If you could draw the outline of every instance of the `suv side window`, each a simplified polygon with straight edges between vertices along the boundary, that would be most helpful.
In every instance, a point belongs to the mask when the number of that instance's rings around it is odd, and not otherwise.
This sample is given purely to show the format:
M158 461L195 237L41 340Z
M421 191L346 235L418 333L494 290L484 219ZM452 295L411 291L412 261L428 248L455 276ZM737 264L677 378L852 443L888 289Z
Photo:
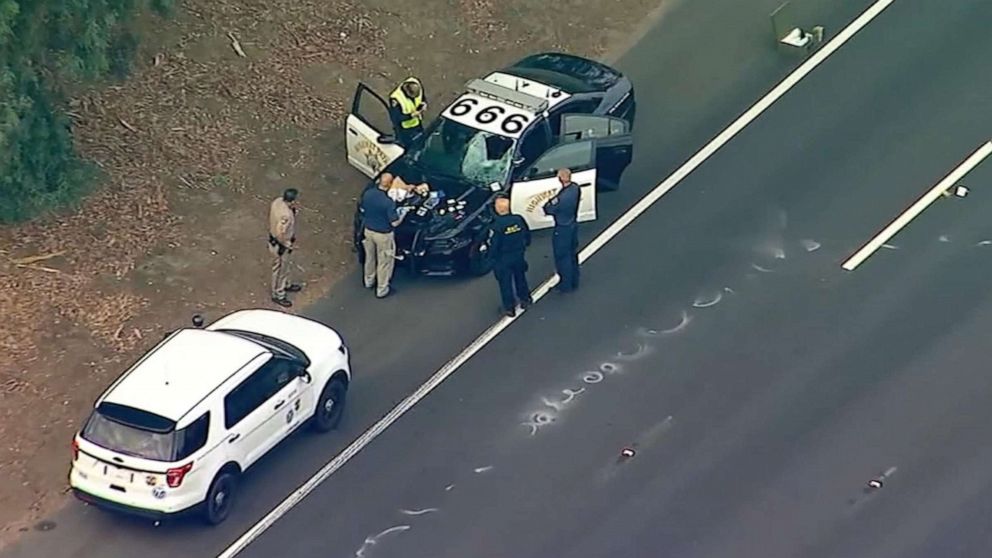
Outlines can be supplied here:
M210 422L210 413L208 412L177 433L178 435L176 454L176 460L185 459L205 446L207 441Z
M225 427L229 429L239 422L277 393L293 379L293 373L296 368L290 361L280 358L274 357L265 364L235 388L224 399L225 413Z
M549 115L548 120L553 136L557 139L560 133L561 119L563 114L591 114L597 109L603 100L599 97L595 98L566 102L559 106Z

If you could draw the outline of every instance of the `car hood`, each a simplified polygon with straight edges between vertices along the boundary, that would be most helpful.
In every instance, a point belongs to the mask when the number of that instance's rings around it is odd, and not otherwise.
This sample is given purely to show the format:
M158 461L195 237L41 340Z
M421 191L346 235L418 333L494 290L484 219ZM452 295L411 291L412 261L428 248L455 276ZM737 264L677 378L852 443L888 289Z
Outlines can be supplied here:
M400 160L388 171L409 183L429 183L432 191L440 194L439 204L433 210L425 210L422 214L415 210L407 217L399 228L402 231L420 231L428 238L450 234L472 220L479 209L486 205L494 194L491 190L442 175L435 175L421 170ZM449 200L462 205L462 210L453 214L448 211ZM459 218L458 213L464 215Z

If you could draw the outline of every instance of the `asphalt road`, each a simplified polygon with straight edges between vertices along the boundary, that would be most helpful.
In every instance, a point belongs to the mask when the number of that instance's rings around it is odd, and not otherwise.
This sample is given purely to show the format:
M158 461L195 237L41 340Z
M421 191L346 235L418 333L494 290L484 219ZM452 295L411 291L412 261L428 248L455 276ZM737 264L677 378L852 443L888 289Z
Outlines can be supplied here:
M992 268L992 229L984 218L992 203L982 186L992 179L992 162L979 167L963 181L974 188L969 198L940 200L854 273L841 270L841 262L992 135L992 98L986 64L992 48L984 23L992 20L992 5L982 0L956 0L952 9L930 0L896 0L893 6L583 266L583 290L565 298L550 294L256 541L242 557L573 557L628 556L731 557L985 556L990 542L992 451L985 442L992 377L985 373L982 336L992 320L984 279ZM214 556L493 321L497 302L492 280L401 282L399 297L373 301L354 278L306 313L338 326L351 342L357 377L344 430L330 437L298 435L250 474L240 510L218 530L185 523L155 527L74 505L55 517L55 530L28 534L3 557ZM601 220L581 232L586 241L642 196L801 61L770 48L767 15L778 1L699 0L680 4L658 21L616 64L633 77L639 97L636 157L621 192L600 198ZM808 4L830 33L855 17L870 2L821 2ZM546 248L531 255L534 281L550 272ZM887 471L882 489L865 494L865 482ZM630 446L635 457L617 461L622 448Z

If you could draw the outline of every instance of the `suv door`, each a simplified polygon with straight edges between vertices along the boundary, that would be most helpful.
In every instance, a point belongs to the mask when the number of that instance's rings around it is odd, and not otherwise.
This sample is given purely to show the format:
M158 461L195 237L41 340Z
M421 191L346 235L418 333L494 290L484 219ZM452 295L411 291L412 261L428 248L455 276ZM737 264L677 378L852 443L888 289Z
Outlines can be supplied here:
M384 99L361 82L356 89L351 112L346 119L346 146L349 164L368 176L372 178L404 153L405 149L394 141L395 132L390 118L388 105Z
M617 117L580 114L566 114L562 116L561 131L562 141L568 142L593 140L595 144L598 175L597 189L608 190L616 190L619 186L622 175L631 162L633 141L629 122Z
M542 206L562 189L557 177L557 169L568 168L572 171L572 180L580 186L580 198L578 222L592 221L596 219L596 197L595 186L597 178L596 153L593 140L582 140L562 143L551 148L528 167L525 167L511 186L510 193L511 212L523 216L531 230L538 230L552 227L554 222L552 217L544 213Z
M227 441L231 446L232 457L238 459L243 468L247 468L284 438L298 413L295 409L296 401L299 397L302 380L294 373L296 369L291 361L274 356L227 394L224 400L224 424L229 433Z

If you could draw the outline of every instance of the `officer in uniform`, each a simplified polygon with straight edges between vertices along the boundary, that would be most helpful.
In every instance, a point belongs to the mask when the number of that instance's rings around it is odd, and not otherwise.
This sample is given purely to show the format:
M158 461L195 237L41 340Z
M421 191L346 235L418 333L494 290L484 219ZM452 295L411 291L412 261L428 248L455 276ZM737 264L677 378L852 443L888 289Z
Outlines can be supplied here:
M298 210L298 189L290 188L285 190L281 197L277 198L271 202L269 216L269 250L273 257L271 287L271 300L285 308L293 305L286 295L287 292L299 292L302 287L297 284L289 283L288 274L290 263L290 256L296 246L296 214Z
M495 202L496 215L490 227L489 244L494 264L493 272L499 286L501 299L501 310L506 317L513 317L516 313L516 304L519 299L522 310L527 308L533 303L526 277L528 267L525 257L525 251L530 244L531 236L527 222L520 216L509 213L510 203L506 197L498 197Z
M390 112L399 142L402 146L407 147L423 132L423 114L427 105L422 84L416 77L409 77L397 86L390 95Z
M554 218L555 225L553 233L553 251L556 270L560 279L556 289L559 293L566 293L574 291L579 285L578 238L578 227L577 220L580 197L580 187L571 180L571 172L568 168L558 169L557 176L563 188L543 206L544 213Z

